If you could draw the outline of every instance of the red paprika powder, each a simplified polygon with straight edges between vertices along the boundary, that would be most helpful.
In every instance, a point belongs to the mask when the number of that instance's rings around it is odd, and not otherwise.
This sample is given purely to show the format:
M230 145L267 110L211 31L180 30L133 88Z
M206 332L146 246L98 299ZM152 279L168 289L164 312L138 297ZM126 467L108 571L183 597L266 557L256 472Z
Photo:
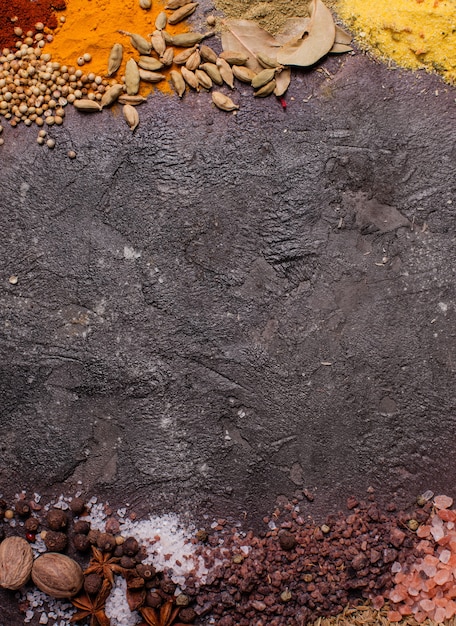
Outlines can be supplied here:
M57 26L56 10L63 10L65 7L65 0L0 0L0 49L7 47L12 48L21 37L15 34L14 29L19 27L23 32L24 37L29 30L35 32L35 24L40 22L46 27L52 29Z

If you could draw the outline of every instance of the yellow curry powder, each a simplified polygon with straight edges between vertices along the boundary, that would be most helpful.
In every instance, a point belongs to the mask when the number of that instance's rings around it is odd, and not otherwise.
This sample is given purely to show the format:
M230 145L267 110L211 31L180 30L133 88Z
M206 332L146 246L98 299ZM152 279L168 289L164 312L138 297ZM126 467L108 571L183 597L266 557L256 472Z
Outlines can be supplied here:
M91 72L104 77L107 71L108 57L113 43L121 43L124 47L122 64L114 77L119 81L124 72L126 62L132 57L137 60L140 53L134 49L128 36L122 35L117 30L129 31L146 37L155 30L155 20L158 14L164 10L165 1L153 0L151 10L140 9L139 0L67 0L67 8L63 13L65 20L54 33L53 42L46 45L45 51L52 55L52 60L68 66L78 67L77 59L88 52L93 59L81 67L85 73ZM172 92L169 82L164 80L154 85L141 81L141 94L145 95L155 87L165 92ZM167 24L166 31L172 35L189 31L189 25L185 21L173 26ZM160 73L167 73L166 67ZM170 16L172 11L165 11Z
M347 25L358 34L360 45L367 46L381 57L391 59L401 66L412 69L423 69L437 72L449 83L456 83L456 0L397 0L382 2L375 0L338 0L337 12Z

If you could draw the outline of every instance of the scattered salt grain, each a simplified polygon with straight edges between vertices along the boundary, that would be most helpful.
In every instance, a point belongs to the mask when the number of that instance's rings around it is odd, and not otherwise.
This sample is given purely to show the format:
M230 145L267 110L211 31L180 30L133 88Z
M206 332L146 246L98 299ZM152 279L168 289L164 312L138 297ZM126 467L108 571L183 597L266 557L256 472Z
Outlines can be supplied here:
M392 574L397 573L402 571L402 567L400 563L397 561L395 561L392 565L391 570Z
M89 514L83 518L90 523L92 529L104 532L106 525L106 519L105 506L101 503L96 503L96 497L94 502L92 497L88 504Z
M135 626L138 622L140 615L136 612L132 612L130 611L126 597L126 591L127 587L125 579L122 577L116 576L114 585L106 602L105 612L107 616L111 621L111 626Z

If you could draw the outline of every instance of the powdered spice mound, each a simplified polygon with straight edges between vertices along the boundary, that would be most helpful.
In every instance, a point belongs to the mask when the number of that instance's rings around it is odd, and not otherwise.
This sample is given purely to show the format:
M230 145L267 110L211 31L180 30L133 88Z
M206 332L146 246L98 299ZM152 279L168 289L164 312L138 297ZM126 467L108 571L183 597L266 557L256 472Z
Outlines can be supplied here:
M35 32L35 24L41 23L46 27L52 29L56 28L58 23L55 11L65 9L65 0L34 0L33 2L29 0L0 0L0 48L13 47L18 39L15 29L21 29L25 35L29 30Z
M456 83L456 32L455 28L456 0L398 0L380 3L376 0L338 0L337 12L346 23L358 33L360 44L371 49L376 55L393 60L403 67L437 72L449 83Z
M84 65L84 72L102 76L107 74L109 52L116 42L123 45L123 57L122 64L114 77L118 79L123 75L128 58L138 58L138 53L131 44L128 36L120 34L119 30L137 34L146 37L155 30L155 20L158 14L164 10L165 1L154 0L150 10L144 10L140 8L138 0L84 0L70 0L65 11L65 22L57 29L53 42L46 46L46 52L52 54L52 60L67 66L77 67L77 60L85 54L91 55L91 61ZM166 30L172 35L187 32L190 27L185 21L173 26L168 25ZM161 90L170 92L171 88L166 80L156 86ZM145 91L150 92L150 86Z

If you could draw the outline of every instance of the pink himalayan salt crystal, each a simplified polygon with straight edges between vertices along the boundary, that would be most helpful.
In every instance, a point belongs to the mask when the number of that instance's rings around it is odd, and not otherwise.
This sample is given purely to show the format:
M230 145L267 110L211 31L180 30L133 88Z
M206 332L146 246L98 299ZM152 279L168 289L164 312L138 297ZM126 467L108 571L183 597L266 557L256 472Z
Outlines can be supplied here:
M450 580L451 574L448 570L440 570L435 574L434 578L434 582L435 581L437 585L442 585L446 583Z
M431 526L429 525L421 525L423 526L419 526L416 532L416 535L420 538L428 538L430 534Z
M421 611L418 611L414 613L414 619L420 624L424 622L427 618L427 614L425 612Z
M389 595L389 599L395 604L404 601L407 596L407 590L403 587L399 585L396 588L391 591Z
M430 531L433 538L436 542L437 542L442 539L445 535L444 529L440 526L433 526Z
M385 600L383 596L379 595L377 596L375 596L372 600L372 605L375 610L379 610L384 606L385 602Z
M452 600L448 600L446 606L446 619L451 619L455 614L456 616L456 603Z
M447 509L451 507L453 503L453 499L451 497L443 495L438 495L440 496L435 496L434 501L434 506L438 509Z
M400 622L402 620L402 616L400 612L394 610L390 610L387 614L387 618L389 622L394 623Z
M426 598L426 599L421 600L419 603L421 609L426 612L430 612L434 610L435 608L435 603L431 600Z
M425 556L423 562L427 565L437 566L439 562L439 559L435 556L430 554Z
M429 578L433 578L436 575L437 571L436 567L432 565L430 565L424 564L421 569Z
M433 618L435 622L440 623L441 623L445 620L446 616L446 612L445 608L441 607L439 607L435 610Z
M441 551L439 557L439 561L444 564L447 564L452 556L451 551L445 549Z
M420 592L419 591L416 587L411 586L409 587L408 588L408 594L413 597L418 596Z

